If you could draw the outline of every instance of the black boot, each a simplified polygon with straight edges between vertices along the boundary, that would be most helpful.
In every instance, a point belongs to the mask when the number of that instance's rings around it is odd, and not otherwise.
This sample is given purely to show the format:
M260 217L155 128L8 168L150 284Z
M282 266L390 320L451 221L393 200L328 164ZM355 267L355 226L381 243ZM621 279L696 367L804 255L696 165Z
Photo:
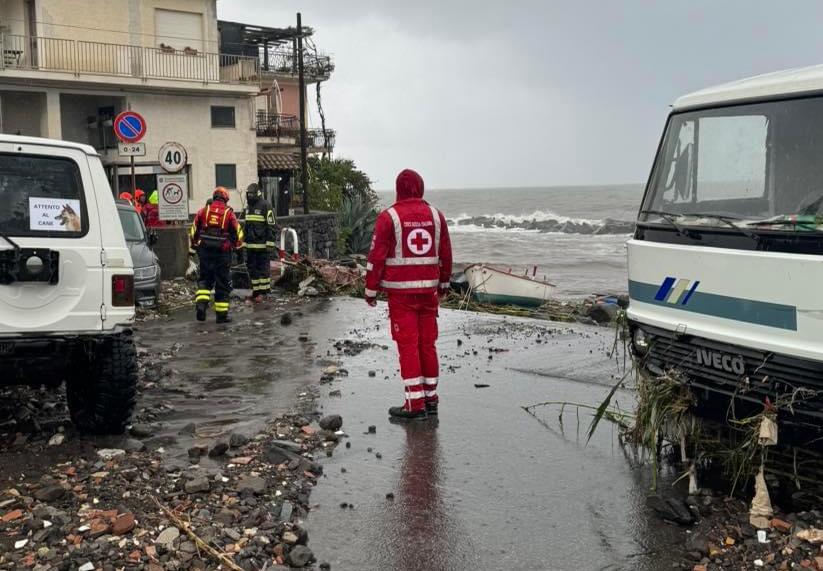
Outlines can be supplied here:
M392 419L403 420L424 420L427 418L427 414L426 410L414 411L409 411L403 406L398 406L396 407L390 407L389 411L389 415Z
M426 402L426 411L428 415L438 415L438 402Z
M216 314L216 323L221 324L226 323L230 323L232 322L232 318L228 315L228 312L221 312Z
M202 322L206 320L206 315L208 304L204 302L198 302L196 305L196 321Z

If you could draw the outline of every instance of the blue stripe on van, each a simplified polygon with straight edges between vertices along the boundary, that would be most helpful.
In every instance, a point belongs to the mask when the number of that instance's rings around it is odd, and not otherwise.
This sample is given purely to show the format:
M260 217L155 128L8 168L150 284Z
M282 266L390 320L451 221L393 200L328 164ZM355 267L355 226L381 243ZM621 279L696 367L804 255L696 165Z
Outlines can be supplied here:
M732 297L696 291L692 288L688 305L670 304L658 298L665 287L629 280L629 287L630 298L636 301L694 313L793 331L797 331L797 311L795 306ZM662 286L666 285L671 278L667 278Z
M671 289L676 281L674 277L666 277L656 294L654 298L657 301L666 301Z

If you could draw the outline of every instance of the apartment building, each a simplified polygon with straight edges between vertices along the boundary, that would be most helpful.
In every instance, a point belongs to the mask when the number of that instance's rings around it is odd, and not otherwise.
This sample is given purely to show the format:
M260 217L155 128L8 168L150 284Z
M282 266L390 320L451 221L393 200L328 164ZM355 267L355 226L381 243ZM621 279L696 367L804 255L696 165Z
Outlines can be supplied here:
M62 139L90 144L101 153L114 191L131 190L130 158L120 156L111 120L123 110L135 110L147 120L146 155L136 158L137 187L150 192L158 187L157 176L165 173L157 153L166 142L177 142L186 149L189 205L192 212L201 206L216 185L239 192L263 175L271 189L291 185L296 139L286 126L285 112L297 97L296 53L292 50L294 30L260 29L255 33L243 32L243 25L218 23L215 0L0 0L0 132ZM226 33L235 33L233 42L223 45ZM331 60L323 59L325 71L331 73ZM263 162L258 166L258 147L262 150ZM313 72L308 76L319 81L322 75ZM320 69L315 55L311 69Z

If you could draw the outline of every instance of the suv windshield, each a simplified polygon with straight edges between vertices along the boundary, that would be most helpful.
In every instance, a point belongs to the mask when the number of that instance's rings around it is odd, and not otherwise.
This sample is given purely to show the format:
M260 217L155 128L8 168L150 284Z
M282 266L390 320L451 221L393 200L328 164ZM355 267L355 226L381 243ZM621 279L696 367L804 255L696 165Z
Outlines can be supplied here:
M9 236L20 236L81 237L88 231L88 219L80 172L76 162L66 158L47 157L0 153L0 228Z
M671 116L640 215L640 221L669 223L672 218L680 225L723 227L758 227L793 230L817 230L819 223L823 227L823 128L823 97L742 105L680 113Z
M137 212L132 207L124 208L118 207L118 212L126 240L133 242L140 242L145 240L145 234L142 220Z

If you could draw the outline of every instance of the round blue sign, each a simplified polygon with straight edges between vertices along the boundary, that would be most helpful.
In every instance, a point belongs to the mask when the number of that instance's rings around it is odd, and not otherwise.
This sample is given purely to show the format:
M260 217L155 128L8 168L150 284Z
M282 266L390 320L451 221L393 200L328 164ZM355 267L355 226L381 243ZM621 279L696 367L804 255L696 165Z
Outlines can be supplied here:
M146 123L143 117L139 114L133 111L124 111L117 116L114 121L113 126L115 134L122 142L129 143L135 143L141 140L145 136L146 130Z

